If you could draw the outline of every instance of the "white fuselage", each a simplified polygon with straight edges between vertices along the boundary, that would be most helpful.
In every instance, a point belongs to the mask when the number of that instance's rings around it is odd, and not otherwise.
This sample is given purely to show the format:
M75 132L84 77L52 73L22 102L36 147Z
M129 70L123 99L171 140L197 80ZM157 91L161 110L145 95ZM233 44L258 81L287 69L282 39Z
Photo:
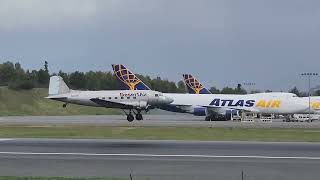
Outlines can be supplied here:
M48 96L49 99L61 101L67 103L89 106L112 108L119 108L126 109L126 106L118 106L117 103L122 105L131 106L140 109L146 109L150 106L156 107L160 105L168 106L167 105L183 108L187 113L193 113L194 108L201 107L209 109L214 109L218 112L224 114L227 109L234 109L247 111L255 113L268 114L284 114L307 113L309 112L308 98L300 98L290 93L262 93L243 95L211 94L187 94L161 93L156 91L146 90L96 91L78 91L72 90L68 93ZM311 103L312 113L320 112L320 97L315 98L311 97ZM112 102L102 104L92 100L94 99L101 101Z
M165 104L173 101L165 97L164 97L162 93L155 91L148 90L144 91L126 90L116 91L118 90L112 91L81 91L71 90L69 93L56 95L52 95L46 98L68 103L81 105L98 107L115 108L127 106L131 106L143 109L147 108L149 106L156 106L159 104ZM102 103L96 103L100 101Z
M212 94L180 94L164 93L164 97L165 96L169 97L174 100L170 105L188 109L188 107L191 112L193 107L205 107L209 109L215 109L218 111L224 111L227 109L235 109L249 111L254 113L269 114L282 114L303 113L307 111L308 107L304 100L290 93L262 93L243 95Z
M320 114L320 96L311 96L310 99L310 113L316 114ZM302 98L305 104L309 104L309 97L304 97ZM305 112L303 113L309 113L309 107L308 110Z

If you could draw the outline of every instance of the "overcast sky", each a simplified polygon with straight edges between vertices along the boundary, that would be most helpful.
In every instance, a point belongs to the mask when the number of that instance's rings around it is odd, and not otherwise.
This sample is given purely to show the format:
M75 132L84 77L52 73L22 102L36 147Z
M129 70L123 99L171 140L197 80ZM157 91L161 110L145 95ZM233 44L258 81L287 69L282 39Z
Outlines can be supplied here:
M45 60L49 61L51 72L56 72L60 69L67 72L97 70L107 71L111 70L111 63L122 63L136 73L149 75L153 77L160 76L167 79L177 81L181 79L183 73L192 73L208 86L216 86L220 88L226 86L236 86L237 83L252 82L256 83L256 88L260 89L287 90L295 85L301 88L306 87L306 80L298 75L304 71L319 72L320 64L320 1L315 0L165 0L38 0L0 0L0 61L18 61L25 67L29 69L39 69ZM320 84L320 77L313 79L313 84Z

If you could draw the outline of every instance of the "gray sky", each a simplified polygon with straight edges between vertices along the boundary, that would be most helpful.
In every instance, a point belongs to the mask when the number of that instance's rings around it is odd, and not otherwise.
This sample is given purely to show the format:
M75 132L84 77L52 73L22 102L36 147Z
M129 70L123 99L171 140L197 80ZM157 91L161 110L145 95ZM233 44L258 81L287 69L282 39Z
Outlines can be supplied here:
M249 82L255 82L258 89L287 90L295 85L301 88L305 87L306 81L298 75L303 71L319 72L320 62L320 1L313 0L163 0L36 0L0 0L0 61L19 61L25 67L31 69L37 69L42 66L44 59L49 61L51 71L63 70L69 72L77 70L83 71L96 70L111 71L110 63L123 63L133 71L137 73L150 75L154 77L159 76L176 81L180 80L183 73L192 73L206 85L219 87L234 86L238 83ZM320 84L320 77L313 79L313 84Z

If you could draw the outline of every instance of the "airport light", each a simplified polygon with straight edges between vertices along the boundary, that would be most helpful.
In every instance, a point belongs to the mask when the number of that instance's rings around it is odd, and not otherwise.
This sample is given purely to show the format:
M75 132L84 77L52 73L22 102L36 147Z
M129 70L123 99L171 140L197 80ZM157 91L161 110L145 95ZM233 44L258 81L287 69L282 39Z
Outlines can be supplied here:
M248 87L248 90L253 91L253 87L257 84L253 82L244 82L243 85ZM248 94L251 94L251 92L248 92ZM250 87L251 87L251 88L250 89Z
M308 80L308 89L309 105L309 122L311 122L311 77L316 76L318 76L318 73L312 73L308 72L310 73L302 73L301 76L307 76Z
M243 85L248 86L253 86L257 84L255 83L250 82L247 82L243 83Z

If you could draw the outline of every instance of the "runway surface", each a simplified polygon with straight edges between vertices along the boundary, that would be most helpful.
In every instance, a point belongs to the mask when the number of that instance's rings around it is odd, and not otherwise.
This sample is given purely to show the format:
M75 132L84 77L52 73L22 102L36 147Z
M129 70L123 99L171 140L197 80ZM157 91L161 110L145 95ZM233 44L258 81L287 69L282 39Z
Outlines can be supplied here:
M38 116L4 117L0 117L0 125L14 125L18 124L29 125L93 125L114 126L116 127L121 126L148 127L213 127L236 128L320 128L320 121L312 122L313 123L301 122L296 123L288 122L282 122L282 120L275 120L272 123L268 122L234 122L230 121L216 122L208 122L204 121L204 117L198 117L190 115L146 115L145 120L141 121L135 121L130 124L122 114L118 116Z
M250 142L197 142L175 141L140 141L118 140L60 140L38 139L0 139L0 174L11 176L64 176L83 177L112 176L128 178L131 172L134 179L139 179L162 180L166 179L175 180L189 180L220 179L237 180L241 179L241 172L243 169L246 179L273 180L275 179L288 180L312 180L320 178L320 143L272 143Z

